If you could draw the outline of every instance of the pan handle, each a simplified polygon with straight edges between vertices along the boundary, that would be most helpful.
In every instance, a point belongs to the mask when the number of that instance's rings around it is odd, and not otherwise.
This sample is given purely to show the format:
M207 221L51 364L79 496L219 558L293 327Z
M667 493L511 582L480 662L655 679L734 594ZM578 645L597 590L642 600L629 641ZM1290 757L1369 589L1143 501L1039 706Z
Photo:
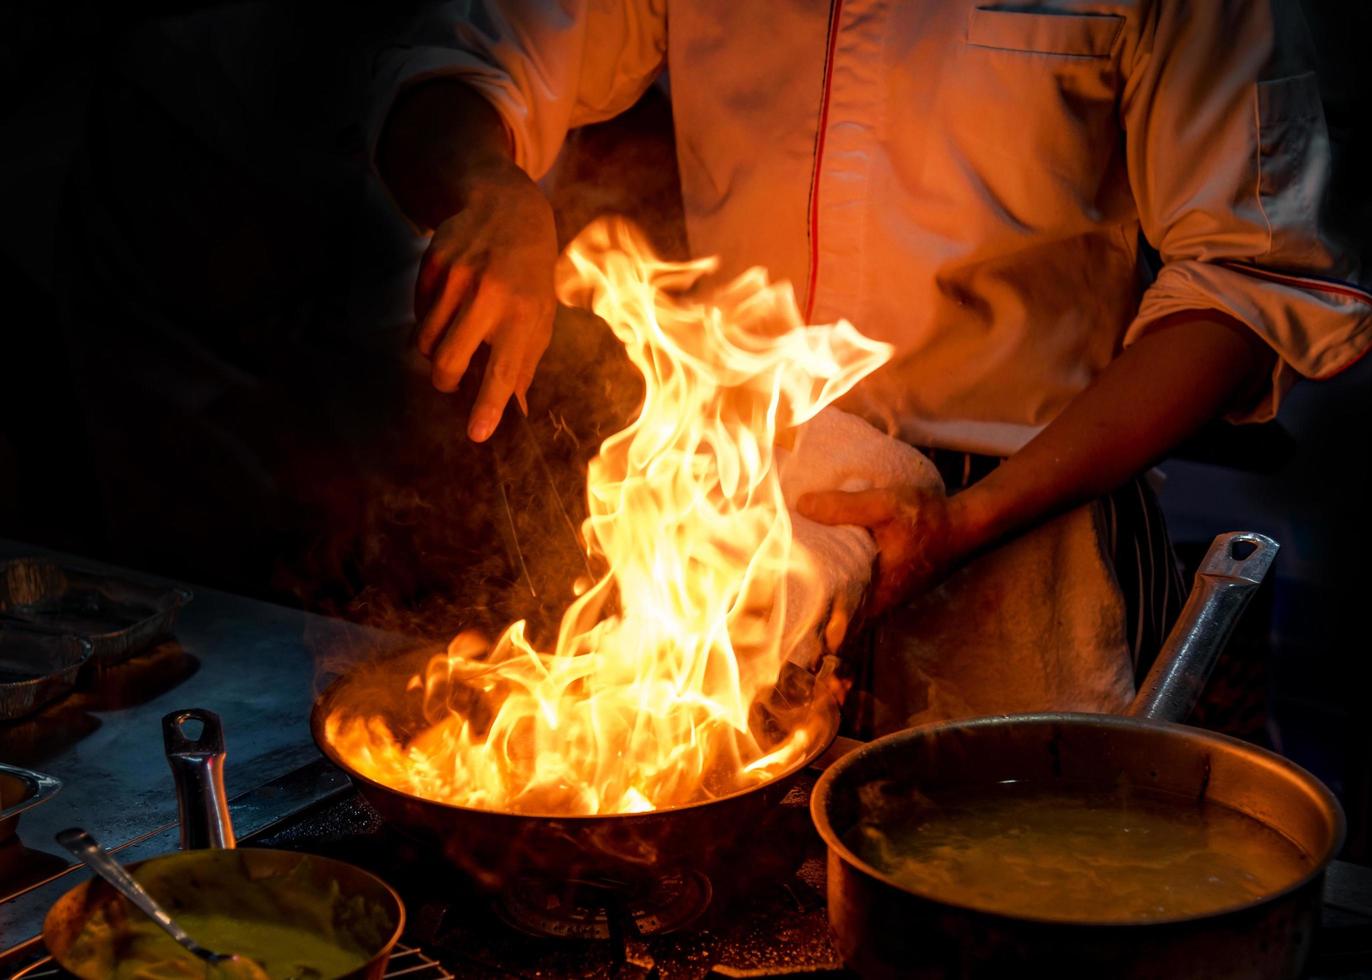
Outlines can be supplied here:
M1136 718L1183 722L1198 701L1220 652L1224 649L1243 611L1274 560L1280 546L1272 538L1253 532L1229 532L1216 537L1197 571L1193 588L1175 625L1126 714Z
M221 722L217 714L206 709L193 708L173 711L162 719L166 756L172 772L177 796L180 828L180 845L183 850L206 848L234 848L236 844L224 786L223 766L226 753ZM201 730L195 738L188 734L185 727L188 722L200 722Z

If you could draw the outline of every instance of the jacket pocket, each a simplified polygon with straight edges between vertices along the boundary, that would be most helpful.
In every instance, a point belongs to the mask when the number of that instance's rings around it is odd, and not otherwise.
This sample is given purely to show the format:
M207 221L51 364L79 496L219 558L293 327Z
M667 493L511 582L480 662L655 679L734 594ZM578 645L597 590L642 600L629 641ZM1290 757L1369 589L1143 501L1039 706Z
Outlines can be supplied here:
M931 108L957 162L943 169L940 193L961 196L983 209L988 201L1011 216L998 229L1017 227L1037 235L1067 237L1085 230L1084 213L1100 207L1100 197L1124 143L1117 110L1121 80L1119 66L1125 17L992 9L985 4L969 13L967 41L950 54L937 101ZM926 179L935 180L937 161L926 164Z
M1083 58L1109 58L1125 22L1123 17L1111 14L1063 13L981 6L972 10L968 20L966 43L976 47L1033 54Z

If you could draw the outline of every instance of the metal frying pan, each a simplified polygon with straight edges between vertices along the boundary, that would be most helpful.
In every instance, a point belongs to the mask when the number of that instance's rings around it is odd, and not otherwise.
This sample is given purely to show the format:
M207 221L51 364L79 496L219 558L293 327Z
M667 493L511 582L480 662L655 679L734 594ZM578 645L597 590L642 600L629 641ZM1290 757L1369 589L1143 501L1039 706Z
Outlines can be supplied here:
M839 760L820 779L811 798L811 815L828 848L828 913L846 961L865 977L995 977L1044 974L1059 977L1165 977L1169 980L1298 978L1318 920L1325 867L1342 845L1345 818L1334 796L1313 776L1279 756L1231 738L1179 724L1194 705L1217 656L1276 553L1277 543L1259 534L1233 533L1219 536L1205 557L1182 615L1126 717L1063 713L1000 716L915 728L875 740ZM874 790L881 793L881 806L913 804L915 793L936 797L940 788L1022 781L1035 784L1112 785L1116 782L1222 804L1260 821L1300 847L1310 861L1307 875L1255 901L1203 915L1111 924L1002 914L960 904L935 889L907 888L854 853L844 839L871 809Z
M429 800L388 787L361 775L338 753L325 736L325 721L337 706L359 704L358 692L394 686L394 679L421 672L433 650L423 649L374 662L339 678L319 696L312 711L311 730L321 751L349 775L365 799L392 825L440 846L444 854L485 888L497 892L524 878L547 882L606 882L629 889L648 888L668 875L692 873L712 881L742 873L736 862L749 853L749 844L767 834L767 816L785 796L799 774L825 751L838 731L839 708L824 685L816 685L812 711L817 733L807 752L792 767L765 783L703 802L640 813L584 816L536 815L470 808Z

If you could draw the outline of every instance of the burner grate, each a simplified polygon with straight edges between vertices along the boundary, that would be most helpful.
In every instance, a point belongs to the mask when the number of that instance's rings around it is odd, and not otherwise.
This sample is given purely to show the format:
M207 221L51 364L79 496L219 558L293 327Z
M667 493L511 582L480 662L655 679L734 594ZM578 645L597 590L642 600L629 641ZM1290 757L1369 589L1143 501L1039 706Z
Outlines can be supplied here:
M440 963L426 954L422 949L398 944L392 954L384 975L385 979L404 977L408 980L455 980L455 976Z
M708 878L693 871L658 878L649 889L633 889L617 883L592 881L552 882L532 877L522 878L502 893L496 904L497 915L509 926L536 937L583 940L622 940L676 932L696 921L710 904L713 891Z

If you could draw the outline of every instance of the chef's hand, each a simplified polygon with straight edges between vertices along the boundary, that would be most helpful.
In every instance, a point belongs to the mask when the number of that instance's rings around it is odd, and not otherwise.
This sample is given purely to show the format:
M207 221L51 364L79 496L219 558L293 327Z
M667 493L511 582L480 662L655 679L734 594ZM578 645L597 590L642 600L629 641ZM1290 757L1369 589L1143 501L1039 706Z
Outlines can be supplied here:
M494 430L511 395L525 408L525 396L551 335L555 306L553 268L558 255L552 207L530 178L506 158L494 158L482 167L470 169L466 177L467 191L462 209L439 224L420 266L415 295L418 349L432 361L432 382L437 389L450 392L458 386L477 347L484 342L491 352L468 424L469 437L483 442Z
M524 407L524 396L551 335L554 307L553 268L558 254L552 208L532 180L514 163L513 148L494 106L459 79L438 76L409 86L398 95L385 123L377 151L377 168L398 205L417 225L435 230L417 277L415 297L418 349L432 361L432 381L440 391L456 389L478 347L485 342L491 352L468 426L468 435L478 442L490 437L512 393Z
M878 548L873 586L863 613L874 616L936 586L963 556L960 544L958 508L944 493L906 487L865 490L857 492L827 491L802 495L797 502L800 514L825 525L860 525L871 531Z

